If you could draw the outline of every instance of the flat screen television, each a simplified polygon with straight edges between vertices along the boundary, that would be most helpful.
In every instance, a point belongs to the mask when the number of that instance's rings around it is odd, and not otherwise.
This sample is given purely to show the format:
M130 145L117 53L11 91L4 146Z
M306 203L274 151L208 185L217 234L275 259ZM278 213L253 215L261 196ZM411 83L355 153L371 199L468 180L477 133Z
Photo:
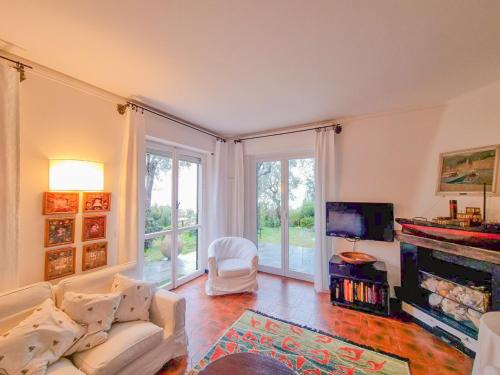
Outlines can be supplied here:
M365 240L383 241L390 242L394 241L394 224L393 203L372 203L350 202L326 202L326 235L347 238Z

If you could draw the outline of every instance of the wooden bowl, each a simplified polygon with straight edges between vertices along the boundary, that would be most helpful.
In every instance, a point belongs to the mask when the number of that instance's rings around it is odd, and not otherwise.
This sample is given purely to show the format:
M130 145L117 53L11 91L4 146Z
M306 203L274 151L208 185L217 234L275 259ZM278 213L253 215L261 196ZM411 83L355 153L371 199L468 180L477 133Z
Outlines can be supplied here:
M360 252L343 252L339 254L339 256L342 260L343 261L350 264L360 265L367 264L371 264L376 263L377 259L371 255Z

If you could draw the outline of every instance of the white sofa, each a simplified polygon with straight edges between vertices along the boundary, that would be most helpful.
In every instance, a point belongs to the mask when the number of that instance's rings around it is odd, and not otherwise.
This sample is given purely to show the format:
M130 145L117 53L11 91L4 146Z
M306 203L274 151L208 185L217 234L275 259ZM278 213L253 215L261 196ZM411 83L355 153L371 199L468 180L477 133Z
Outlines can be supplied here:
M187 338L185 330L185 298L165 290L156 289L150 308L150 322L138 321L112 324L107 341L89 350L77 353L69 358L62 358L48 368L47 375L108 375L115 374L126 375L130 374L153 375L170 359L187 354ZM0 295L0 334L12 328L32 313L35 307L48 298L53 298L56 304L60 308L64 293L68 291L87 293L110 293L114 275L118 273L135 278L135 263L128 263L64 279L56 285L46 282L37 283Z
M258 257L255 245L248 239L237 237L223 237L212 242L208 249L208 264L209 274L205 287L207 295L217 295L247 292L254 292L258 289L257 278Z

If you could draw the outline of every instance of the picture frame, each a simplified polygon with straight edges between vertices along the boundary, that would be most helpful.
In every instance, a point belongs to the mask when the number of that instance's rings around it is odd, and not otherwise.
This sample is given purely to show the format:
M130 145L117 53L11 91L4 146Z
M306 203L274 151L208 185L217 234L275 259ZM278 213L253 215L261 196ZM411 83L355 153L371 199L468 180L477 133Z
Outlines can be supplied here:
M111 192L83 192L83 202L82 209L84 213L110 212L111 208Z
M488 146L443 153L439 154L439 169L436 194L440 195L451 194L482 194L486 182L486 192L495 194L497 190L497 179L500 149L500 145Z
M74 243L75 235L75 217L67 217L65 218L50 218L46 219L45 232L45 247L51 247L65 245Z
M108 244L107 241L103 241L85 245L83 246L82 255L82 271L85 271L108 265L107 264L107 248Z
M63 247L65 248L53 249L47 250L45 254L45 280L47 281L57 279L66 276L71 275L75 273L76 255L76 247Z
M42 211L43 215L66 214L74 214L78 213L79 209L79 193L71 192L44 192L43 197L43 206Z
M100 215L98 216L84 216L82 222L82 242L91 241L101 239L106 239L106 219L107 219L106 215Z

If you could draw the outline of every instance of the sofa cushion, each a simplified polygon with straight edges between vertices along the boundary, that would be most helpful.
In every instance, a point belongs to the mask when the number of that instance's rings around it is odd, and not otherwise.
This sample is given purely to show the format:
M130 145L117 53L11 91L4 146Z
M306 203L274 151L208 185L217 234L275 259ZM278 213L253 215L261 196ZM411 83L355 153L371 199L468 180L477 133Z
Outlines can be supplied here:
M116 313L116 322L123 322L139 320L149 321L149 309L151 304L153 292L153 285L146 281L132 279L120 274L116 274L112 286L112 292L122 292L122 299Z
M124 274L131 277L135 277L137 270L136 263L131 262L114 266L107 267L94 272L87 273L78 275L61 280L54 288L55 300L58 307L62 304L64 294L71 291L81 293L108 293L110 292L115 273Z
M63 312L55 307L53 299L48 299L37 307L34 312L17 326L3 334L0 338L0 350L1 366L7 374L27 373L32 374L44 374L48 364L54 363L85 333L85 329L74 322Z
M89 334L104 330L105 331L109 330L114 320L116 312L121 300L121 293L93 294L78 293L72 292L65 293L61 307L62 310L78 323L86 327Z
M74 364L87 375L105 375L118 373L119 370L154 348L162 341L163 335L163 330L159 327L150 322L138 321L131 321L133 322L117 323L113 324L108 334L108 340L104 343L86 351L77 353L72 357Z
M45 375L85 375L85 374L76 368L71 361L65 358L61 358L53 364L48 367Z
M251 272L251 268L247 261L237 258L226 258L217 262L217 271L219 276L224 277L235 277L249 275Z
M13 328L30 315L36 307L47 299L53 299L53 292L51 284L47 282L41 282L10 291L0 295L0 335L5 332Z

